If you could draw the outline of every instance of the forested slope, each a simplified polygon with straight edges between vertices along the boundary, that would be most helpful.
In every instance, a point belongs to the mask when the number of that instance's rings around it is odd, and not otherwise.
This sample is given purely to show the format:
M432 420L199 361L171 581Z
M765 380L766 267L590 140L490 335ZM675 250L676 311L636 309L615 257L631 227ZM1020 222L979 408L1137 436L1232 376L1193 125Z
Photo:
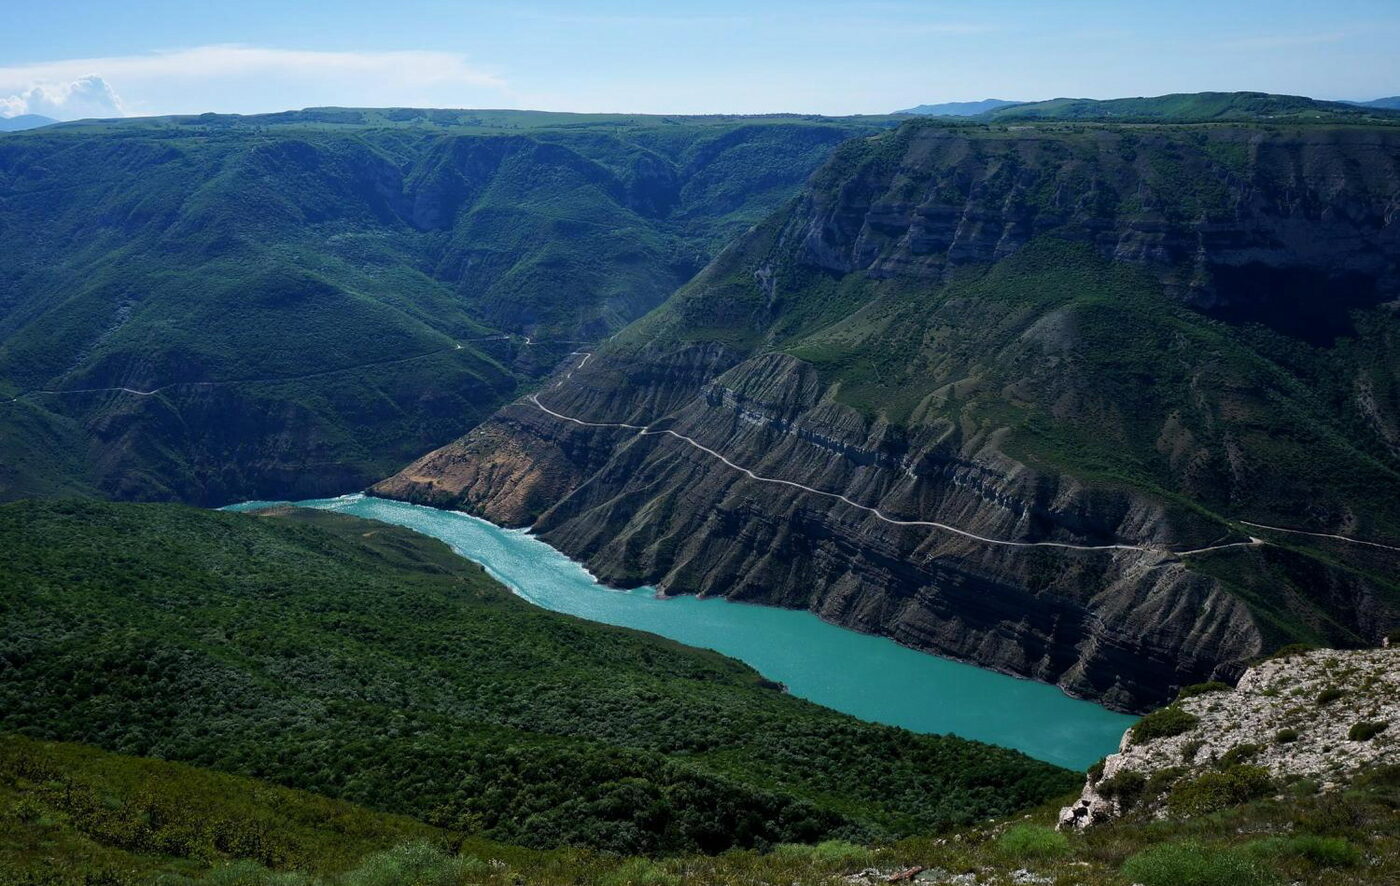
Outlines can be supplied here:
M657 638L546 612L519 599L440 543L398 528L325 512L288 511L264 518L162 505L23 502L0 506L0 663L0 728L39 738L84 742L124 753L160 757L256 777L509 842L540 847L570 844L627 852L702 851L840 836L868 838L908 834L1024 807L1075 785L1070 773L1006 749L868 724L786 695L737 662Z
M359 487L476 424L577 344L607 335L657 304L707 262L720 245L787 199L838 142L883 125L879 119L769 118L662 118L534 114L329 109L249 117L211 115L72 125L0 138L0 498L79 491L111 497L219 504L251 498L297 498Z

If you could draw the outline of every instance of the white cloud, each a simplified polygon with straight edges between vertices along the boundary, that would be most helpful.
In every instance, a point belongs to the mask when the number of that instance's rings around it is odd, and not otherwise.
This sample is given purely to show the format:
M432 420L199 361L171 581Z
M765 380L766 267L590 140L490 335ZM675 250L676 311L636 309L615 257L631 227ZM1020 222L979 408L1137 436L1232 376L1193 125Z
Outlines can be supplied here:
M89 74L66 82L41 81L32 83L26 88L8 95L0 94L0 116L11 117L23 114L35 114L65 120L93 117L116 117L126 115L122 100L108 83L100 76Z
M343 52L275 49L233 45L213 45L144 54L63 60L0 67L0 114L43 113L38 107L64 108L64 101L73 103L63 116L110 116L123 113L190 113L210 110L252 112L325 104L361 105L430 103L461 107L465 101L480 99L483 92L499 95L507 86L500 77L470 65L461 54L432 51ZM94 83L104 87L112 102L98 114L87 109L98 107L98 96L89 89ZM123 103L106 83L115 84L127 101ZM63 100L47 105L54 96Z

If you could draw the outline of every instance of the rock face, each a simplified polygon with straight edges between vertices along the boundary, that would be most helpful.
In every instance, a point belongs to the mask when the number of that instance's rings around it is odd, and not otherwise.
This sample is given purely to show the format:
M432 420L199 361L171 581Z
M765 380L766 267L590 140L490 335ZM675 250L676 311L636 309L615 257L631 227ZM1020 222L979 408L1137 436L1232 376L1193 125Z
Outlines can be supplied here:
M1156 696L1164 672L1174 684L1233 675L1225 661L1256 655L1263 643L1244 606L1167 553L1005 547L930 527L899 527L839 500L788 484L756 481L700 446L764 477L840 494L896 519L940 518L980 536L1095 544L1130 536L1171 543L1161 511L1143 500L1110 495L1032 472L996 451L996 440L972 439L959 451L945 452L936 439L914 439L822 399L812 370L790 357L769 354L722 373L679 409L662 404L663 426L695 441L619 428L586 427L563 421L527 401L504 410L466 440L430 454L372 490L377 494L467 509L505 525L532 525L545 541L583 560L602 581L621 587L650 583L666 594L688 593L811 609L829 621L896 639L910 646L1060 684L1068 690L1126 708ZM586 376L540 394L540 401L562 414L640 425L647 410L590 392ZM698 368L714 366L717 351L699 347L656 374L679 383Z
M1129 711L1159 705L1183 684L1238 677L1244 663L1304 624L1340 644L1372 641L1396 621L1393 598L1372 571L1350 572L1277 546L1256 544L1219 514L1244 512L1281 523L1306 505L1331 529L1387 537L1390 505L1361 505L1323 477L1279 470L1281 439L1310 439L1327 415L1298 399L1232 323L1271 315L1272 331L1240 326L1331 360L1323 342L1362 321L1384 330L1365 346L1386 350L1394 318L1374 304L1397 294L1397 132L1241 130L974 134L913 125L895 135L845 146L797 202L724 253L694 282L595 354L573 356L540 392L373 488L377 494L463 509L536 532L610 583L810 609L831 621L940 654L1048 682ZM1377 431L1335 459L1375 478L1358 486L1382 490L1398 478ZM1394 363L1339 367L1337 376L1395 391ZM1398 411L1389 394L1370 400L1386 428ZM1267 287L1274 273L1302 281L1293 296ZM1047 231L1072 246L1041 249ZM1210 557L1172 554L1228 545Z
M1180 779L1214 770L1231 753L1246 764L1262 767L1276 778L1302 777L1317 780L1325 786L1345 783L1358 772L1377 765L1400 762L1400 651L1387 648L1361 651L1319 650L1269 661L1247 670L1235 689L1210 692L1182 700L1174 706L1198 719L1182 733L1135 743L1132 730L1125 733L1119 752L1106 758L1101 770L1092 772L1078 801L1060 812L1061 827L1084 828L1120 815L1120 799L1105 796L1099 788L1131 772L1150 782L1154 774L1170 770ZM1376 724L1380 731L1361 739L1357 724ZM1142 797L1139 802L1153 803L1155 797Z

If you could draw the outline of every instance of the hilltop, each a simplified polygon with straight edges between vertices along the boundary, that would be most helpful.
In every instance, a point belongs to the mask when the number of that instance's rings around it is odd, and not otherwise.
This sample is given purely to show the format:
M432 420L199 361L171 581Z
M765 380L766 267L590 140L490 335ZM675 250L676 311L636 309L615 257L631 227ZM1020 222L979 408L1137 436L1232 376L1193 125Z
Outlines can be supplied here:
M955 102L924 104L894 112L895 114L904 115L942 117L975 117L1002 108L1025 103L996 99L987 99L979 101Z

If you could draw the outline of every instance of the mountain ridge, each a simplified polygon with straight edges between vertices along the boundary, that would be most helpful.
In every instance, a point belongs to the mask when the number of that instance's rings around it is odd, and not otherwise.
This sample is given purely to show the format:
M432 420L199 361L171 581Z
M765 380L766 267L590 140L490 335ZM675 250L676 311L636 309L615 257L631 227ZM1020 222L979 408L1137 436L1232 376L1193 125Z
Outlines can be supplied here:
M83 122L17 134L0 145L0 251L6 260L0 294L0 498L73 491L116 497L220 504L251 498L301 498L361 487L484 417L544 372L579 339L596 340L644 312L689 278L721 244L788 196L837 143L868 125L783 118L757 123L702 119L558 123L558 115L534 116L531 130L433 126L420 114L395 128L328 111L275 116L277 125L219 120Z

